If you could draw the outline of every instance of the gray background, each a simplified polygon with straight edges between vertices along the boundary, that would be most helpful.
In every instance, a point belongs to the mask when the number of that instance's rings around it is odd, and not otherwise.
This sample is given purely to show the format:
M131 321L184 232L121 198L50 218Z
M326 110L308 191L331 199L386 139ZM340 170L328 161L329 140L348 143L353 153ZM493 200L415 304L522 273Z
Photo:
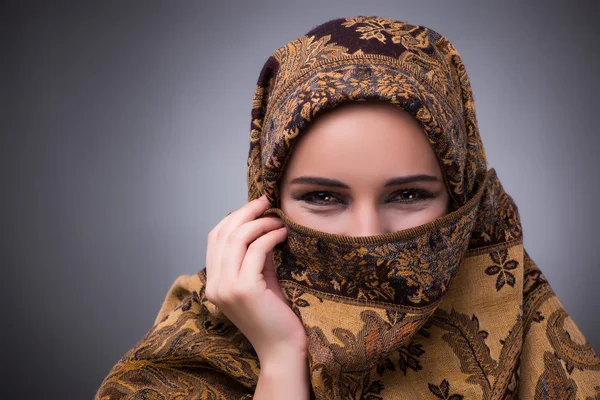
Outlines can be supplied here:
M361 14L381 15L431 27L449 38L462 55L472 80L481 132L490 163L520 208L527 249L543 270L565 306L594 347L600 349L599 295L600 255L598 197L600 189L597 166L600 64L598 59L599 1L531 2L433 1L362 1L220 2L136 2L100 1L92 3L19 1L1 5L2 61L0 165L1 193L2 339L2 393L19 393L19 398L90 399L111 367L149 328L170 285L179 274L193 274L204 266L206 234L226 213L242 205L246 198L246 172L251 100L260 68L274 50L328 19Z

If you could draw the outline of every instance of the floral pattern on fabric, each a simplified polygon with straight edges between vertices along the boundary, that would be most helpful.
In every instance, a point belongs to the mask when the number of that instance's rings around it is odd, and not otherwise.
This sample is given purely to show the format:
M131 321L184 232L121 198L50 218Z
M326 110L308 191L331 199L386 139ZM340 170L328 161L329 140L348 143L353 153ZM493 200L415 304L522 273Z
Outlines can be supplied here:
M600 360L555 295L546 278L523 246L523 234L518 209L511 196L505 192L495 171L488 168L478 128L470 82L459 53L447 39L429 28L375 16L359 16L328 21L275 51L261 70L252 102L250 142L247 175L249 200L267 194L273 208L269 212L280 215L288 226L289 238L274 251L277 274L285 295L307 331L311 398L316 400L383 399L600 399ZM412 114L420 123L438 159L452 203L452 213L423 226L406 231L366 238L352 238L313 231L286 220L280 208L277 184L295 143L320 113L346 101L384 100ZM249 341L205 296L206 273L204 269L194 276L180 276L170 289L150 331L116 363L99 388L95 399L251 399L260 374L260 363Z

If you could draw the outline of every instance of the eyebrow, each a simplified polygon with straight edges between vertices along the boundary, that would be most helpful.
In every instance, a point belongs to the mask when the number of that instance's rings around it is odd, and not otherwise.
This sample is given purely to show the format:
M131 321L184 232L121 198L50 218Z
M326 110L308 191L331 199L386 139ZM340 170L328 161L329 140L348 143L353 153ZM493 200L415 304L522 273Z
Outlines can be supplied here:
M350 186L340 181L334 179L310 176L303 176L293 179L289 184L311 184L335 188L350 189ZM440 182L441 180L435 176L423 174L405 176L392 178L385 183L384 187L419 182Z

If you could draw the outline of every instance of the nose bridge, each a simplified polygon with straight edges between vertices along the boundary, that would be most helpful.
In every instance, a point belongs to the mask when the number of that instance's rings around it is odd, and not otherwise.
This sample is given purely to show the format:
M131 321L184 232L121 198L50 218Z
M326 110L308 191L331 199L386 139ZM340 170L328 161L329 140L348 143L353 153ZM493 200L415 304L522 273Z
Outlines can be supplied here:
M378 209L376 205L369 202L362 202L362 204L356 204L353 211L351 228L349 234L352 236L369 236L378 235L384 233L383 221L382 220Z

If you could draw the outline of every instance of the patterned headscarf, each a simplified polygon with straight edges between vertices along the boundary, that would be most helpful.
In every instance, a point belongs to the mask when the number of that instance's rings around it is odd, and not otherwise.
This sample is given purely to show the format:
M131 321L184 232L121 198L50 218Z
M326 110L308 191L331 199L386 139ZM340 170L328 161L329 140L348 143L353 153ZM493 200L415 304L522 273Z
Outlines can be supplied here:
M476 120L471 85L458 51L444 37L429 28L378 17L361 16L328 21L274 52L262 68L253 102L248 170L248 200L266 194L273 207L267 212L279 215L288 228L288 239L274 251L278 279L293 309L302 322L308 335L311 396L317 399L583 399L600 398L600 361L554 294L547 281L523 247L523 236L517 207L503 188L493 168L488 170ZM278 183L296 142L320 113L346 102L370 100L388 101L409 113L420 122L439 162L451 201L450 213L427 224L404 231L368 237L350 237L319 232L294 223L281 211ZM199 398L232 399L251 397L261 369L250 342L204 297L205 271L196 275L180 277L172 287L149 334L114 367L100 389L96 398Z
M375 99L388 101L399 106L421 122L442 166L448 191L455 204L463 204L477 191L477 182L486 172L486 161L478 130L470 83L460 56L449 42L437 33L429 29L383 18L369 17L357 17L331 21L315 28L302 37L277 50L267 61L260 75L253 102L251 132L251 146L248 170L249 200L254 199L264 192L275 203L278 199L277 181L290 154L294 141L319 111L332 108L342 102Z

